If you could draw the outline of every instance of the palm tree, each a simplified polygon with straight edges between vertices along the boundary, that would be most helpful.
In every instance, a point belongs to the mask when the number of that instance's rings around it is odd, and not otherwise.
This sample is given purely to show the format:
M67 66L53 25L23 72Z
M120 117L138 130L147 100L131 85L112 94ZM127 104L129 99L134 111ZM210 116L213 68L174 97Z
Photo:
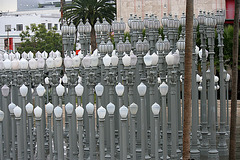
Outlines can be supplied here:
M111 25L116 13L116 4L115 0L72 0L72 4L66 5L63 9L63 17L66 21L70 22L72 21L77 27L80 22L81 18L85 24L87 18L91 26L91 46L92 50L95 50L97 46L96 45L96 39L94 26L97 20L98 17L101 23L102 22L104 17Z
M187 160L190 159L190 139L191 115L191 87L192 67L192 61L193 41L193 0L187 0L186 3L186 36L185 55L185 73L184 78L185 76L184 91L184 115L183 134L183 160Z
M240 4L239 0L235 0L235 10L234 23L233 42L233 52L232 56L234 57L233 59L232 72L232 85L231 90L232 88L231 99L231 117L230 136L230 140L229 159L231 160L235 160L236 158L236 130L237 104L237 93L238 87L237 89L238 77L238 59L239 41L239 37L238 39L239 33L239 14Z

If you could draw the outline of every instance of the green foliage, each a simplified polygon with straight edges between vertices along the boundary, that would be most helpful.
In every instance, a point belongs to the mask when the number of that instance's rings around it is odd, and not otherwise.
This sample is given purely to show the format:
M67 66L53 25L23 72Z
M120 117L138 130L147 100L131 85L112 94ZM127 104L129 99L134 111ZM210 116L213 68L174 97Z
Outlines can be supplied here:
M73 21L73 22L77 27L80 22L80 20L81 18L85 24L86 20L87 18L88 20L94 30L94 25L96 22L98 17L101 23L102 22L104 17L111 25L112 20L113 20L116 13L116 2L111 0L73 0L71 4L67 5L63 8L63 18L69 22Z
M21 53L25 51L26 52L33 51L31 52L35 53L38 51L42 52L45 51L49 53L50 51L55 50L53 51L60 50L61 52L62 48L62 38L60 34L56 33L56 29L57 30L54 26L51 30L47 30L44 24L35 25L37 24L31 24L31 26L26 26L26 31L22 31L20 34L21 39L22 43L21 42L20 47L17 48L17 51ZM31 37L30 33L34 33L33 34Z

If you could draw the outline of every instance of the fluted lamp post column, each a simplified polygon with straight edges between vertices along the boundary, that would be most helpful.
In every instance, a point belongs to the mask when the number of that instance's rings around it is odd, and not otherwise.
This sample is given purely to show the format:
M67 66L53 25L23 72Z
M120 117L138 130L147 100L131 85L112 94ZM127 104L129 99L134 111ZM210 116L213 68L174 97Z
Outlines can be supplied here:
M3 160L4 158L3 147L2 143L3 145L2 140L2 133L3 129L2 126L2 122L4 118L4 112L0 110L0 158Z
M106 109L101 106L101 108L100 106L97 110L97 112L99 119L99 144L100 156L100 160L105 160L105 154L104 139L104 124L105 118L104 120L106 113Z
M10 136L8 132L9 132L9 127L8 123L9 117L9 112L7 106L7 99L9 95L10 89L6 84L1 88L2 97L3 95L2 100L2 107L3 111L5 114L5 119L3 120L4 136L4 145L6 152L6 157L4 157L8 160L10 160L10 139L9 135ZM2 141L1 142L2 144Z
M41 120L42 114L42 110L38 105L34 110L35 119L36 119L37 135L37 159L39 160L43 160L45 159L44 154L43 145L44 147L44 140L42 138L42 131L41 133L42 126L41 122L42 118Z
M17 106L13 103L11 103L8 105L9 113L10 111L11 121L11 133L12 149L12 153L13 157L12 155L13 160L16 160L16 147L15 143L16 139L15 141L16 137L16 130L15 121L14 117L15 119L14 112L14 108Z
M20 133L21 131L21 126L20 122L21 118L22 110L20 107L16 106L14 109L14 113L16 122L17 130L17 148L18 152L17 156L18 160L23 160L22 150L20 149L22 145L21 142L22 142L21 139L22 138Z
M168 148L167 139L167 121L166 114L167 116L166 109L166 96L168 92L168 86L165 82L161 82L163 83L158 87L160 88L158 88L161 94L162 100L162 117L163 121L162 126L163 138L162 136L163 142L163 147L162 145L163 151L163 157L162 155L161 159L165 160L169 159L168 154L168 150L167 146Z
M121 145L122 145L120 152L121 155L122 153L122 160L127 160L127 147L128 149L127 141L127 137L126 139L127 135L125 134L129 133L127 131L127 123L128 109L127 107L123 105L119 110L119 112L121 119L121 129L122 127L121 132L123 132L119 135L121 135L120 140L121 141L122 141Z
M49 138L48 136L48 141L49 145L48 143L49 149L49 158L52 159L53 159L53 155L52 140L52 129L51 124L52 126L51 122L53 109L54 108L53 104L49 102L46 106L47 117L48 127L48 132L49 132L48 134Z
M27 130L29 137L29 142L30 140L29 145L30 157L29 155L27 156L31 158L29 159L34 159L34 151L33 140L32 125L33 127L32 121L33 105L30 103L28 103L25 107L27 113L28 121L28 130Z
M65 106L66 111L69 121L69 131L68 135L69 139L69 157L70 159L74 159L73 156L73 142L72 144L73 140L73 127L72 122L73 124L72 119L72 115L74 107L73 106L71 103L67 103ZM74 141L76 141L75 139Z
M76 115L78 123L78 147L79 151L78 160L84 160L84 155L83 140L83 117L84 111L83 107L78 106L75 110Z
M159 134L158 133L158 120L160 109L160 105L156 103L154 103L151 107L151 109L153 113L154 117L154 121L155 135L154 140L155 138L155 149L154 147L155 151L154 150L155 157L154 155L155 159L155 160L159 160L158 145Z
M54 136L57 136L57 146L58 144L57 151L58 149L57 158L59 160L64 160L64 155L63 140L63 135L62 120L62 114L63 112L61 107L57 106L56 108L55 106L54 112L56 120L57 126L57 135Z
M115 160L115 135L114 118L115 106L114 104L110 102L106 107L109 115L110 125L110 146L111 150L110 152L111 160Z
M135 125L136 121L136 116L138 109L138 105L134 103L133 103L129 106L130 114L131 112L131 117L132 121L131 119L130 130L130 136L131 144L132 150L131 148L132 154L131 152L132 156L132 160L136 160L137 157L136 152L136 129Z

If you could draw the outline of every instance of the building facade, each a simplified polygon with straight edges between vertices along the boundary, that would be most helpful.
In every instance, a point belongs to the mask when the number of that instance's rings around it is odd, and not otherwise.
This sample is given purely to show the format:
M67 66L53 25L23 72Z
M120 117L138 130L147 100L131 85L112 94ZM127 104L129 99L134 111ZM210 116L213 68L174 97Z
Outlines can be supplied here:
M157 15L158 19L162 18L164 13L175 15L178 15L178 19L183 14L181 13L186 11L186 0L117 0L117 16L118 20L120 20L121 16L126 23L131 14L144 18L146 13L147 14L151 15L152 14ZM221 9L225 10L226 6L226 4L225 6L227 0L195 0L194 3L194 12L196 16L197 16L200 10L214 12L217 10Z

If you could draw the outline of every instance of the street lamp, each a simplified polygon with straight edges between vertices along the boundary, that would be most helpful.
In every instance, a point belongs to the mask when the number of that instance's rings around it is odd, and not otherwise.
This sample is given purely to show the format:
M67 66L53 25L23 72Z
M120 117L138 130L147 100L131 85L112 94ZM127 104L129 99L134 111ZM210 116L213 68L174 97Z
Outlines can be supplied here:
M115 159L115 135L114 119L115 106L114 104L110 102L106 107L109 115L110 125L110 144L111 148L110 146L111 150L111 160Z
M10 111L11 121L11 128L12 126L11 131L11 141L14 142L15 142L16 134L15 122L14 117L15 119L14 112L14 108L17 106L13 103L11 103L8 105L9 113ZM12 149L13 159L16 159L16 147L15 143L12 143Z
M121 135L120 139L122 146L119 147L121 147L120 154L123 156L119 156L126 160L127 158L127 147L128 149L127 145L128 147L127 142L127 123L128 109L127 107L123 105L119 110L119 113L121 117L121 129L122 127L121 132L123 132L119 135Z
M51 125L51 120L53 109L54 108L53 104L49 102L49 104L48 102L46 106L45 106L47 114L48 128L49 135L48 139L49 145L48 143L49 149L50 160L52 158L53 158L52 143L52 131L51 127L52 123Z
M18 152L18 156L17 156L19 160L23 160L22 150L20 149L22 145L21 135L20 131L21 132L20 124L22 109L20 107L16 106L14 109L14 113L16 122L17 130L17 142Z
M79 153L78 158L79 156L79 160L84 160L84 156L83 141L83 117L84 111L83 107L78 106L75 110L76 115L78 123L78 132L79 144L78 142Z
M105 118L104 120L106 113L106 109L101 106L101 108L100 106L97 110L97 112L99 119L99 140L100 160L104 160L105 158L105 154L104 139L104 124Z

